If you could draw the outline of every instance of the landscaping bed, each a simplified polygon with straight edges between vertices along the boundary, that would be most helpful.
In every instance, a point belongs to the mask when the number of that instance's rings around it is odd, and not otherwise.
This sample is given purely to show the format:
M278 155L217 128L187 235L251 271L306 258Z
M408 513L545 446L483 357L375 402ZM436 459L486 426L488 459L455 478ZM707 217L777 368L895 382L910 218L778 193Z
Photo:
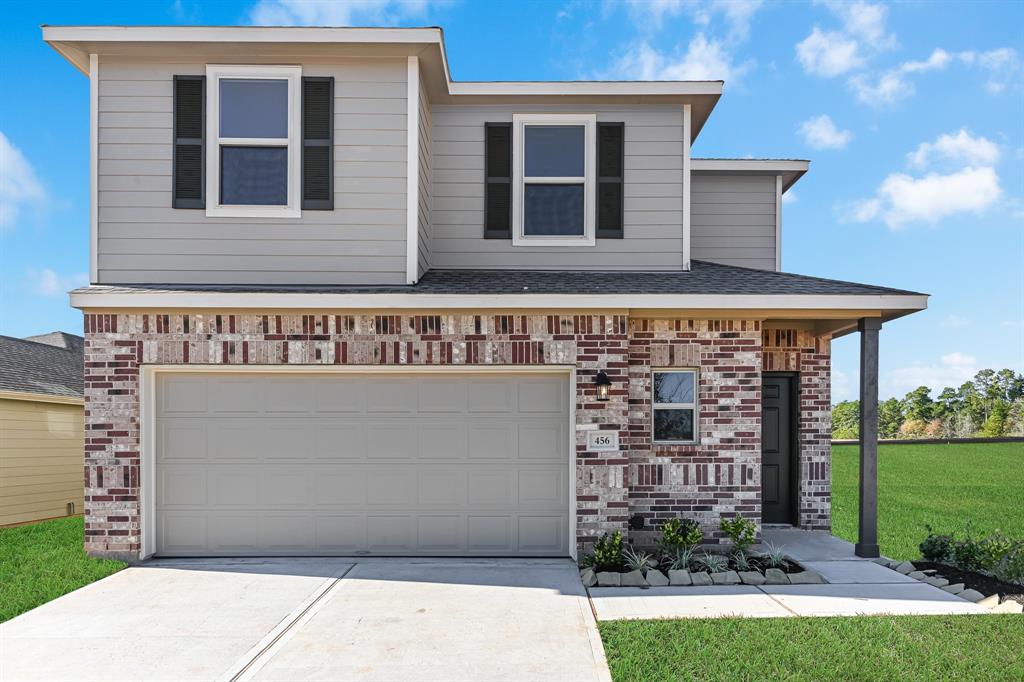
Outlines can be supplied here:
M709 550L697 551L703 539L703 533L695 521L682 519L670 519L661 526L662 535L657 548L649 552L625 546L620 532L606 534L595 542L593 550L581 559L581 579L585 587L656 587L679 586L812 584L825 582L820 574L805 569L784 553L784 549L768 545L765 552L756 554L751 551L756 535L756 526L750 521L738 516L733 519L722 519L720 527L729 539L728 554L715 553Z
M926 572L931 571L954 584L961 583L968 589L973 589L985 595L999 594L1000 601L1012 600L1024 605L1024 586L1002 581L994 577L971 571L965 571L956 567L935 562L922 560L912 562L916 569Z

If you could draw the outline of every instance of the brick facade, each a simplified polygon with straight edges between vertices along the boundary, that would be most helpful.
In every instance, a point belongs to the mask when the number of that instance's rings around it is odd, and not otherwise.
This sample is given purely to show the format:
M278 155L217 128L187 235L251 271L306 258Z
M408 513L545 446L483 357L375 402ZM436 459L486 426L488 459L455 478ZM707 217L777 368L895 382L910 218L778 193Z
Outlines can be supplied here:
M86 314L85 547L92 554L137 558L140 551L140 435L139 372L143 364L320 365L571 365L577 369L576 422L577 538L581 546L607 530L626 529L630 516L644 517L646 529L632 532L631 540L644 544L651 539L650 527L675 514L697 518L712 535L720 517L739 513L760 521L760 378L762 370L792 368L801 374L800 456L801 460L800 524L818 529L830 526L829 415L829 342L802 331L763 329L760 320L708 319L648 320L617 314L463 314L394 315L284 314L269 311L265 314ZM697 367L700 372L700 446L650 444L650 367ZM596 428L619 431L619 453L586 452L586 431ZM603 368L614 382L609 402L597 402L592 376Z

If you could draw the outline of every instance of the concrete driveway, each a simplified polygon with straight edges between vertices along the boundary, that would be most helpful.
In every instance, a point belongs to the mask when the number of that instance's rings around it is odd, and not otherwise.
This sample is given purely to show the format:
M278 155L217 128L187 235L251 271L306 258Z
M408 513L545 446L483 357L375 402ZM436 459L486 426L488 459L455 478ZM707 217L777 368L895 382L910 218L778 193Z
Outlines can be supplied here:
M0 680L530 680L610 680L595 621L574 564L567 560L312 559L159 560L125 570L0 625Z

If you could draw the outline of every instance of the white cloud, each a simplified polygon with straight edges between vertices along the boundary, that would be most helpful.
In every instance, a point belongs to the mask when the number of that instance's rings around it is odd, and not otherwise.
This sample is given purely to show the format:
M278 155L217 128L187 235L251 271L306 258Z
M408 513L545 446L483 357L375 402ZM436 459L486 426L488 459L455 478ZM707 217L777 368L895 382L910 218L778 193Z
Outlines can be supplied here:
M840 130L828 115L824 114L810 118L799 125L798 130L806 143L814 149L844 149L853 138L853 134L848 130Z
M698 34L689 43L685 54L670 56L658 51L645 42L640 43L625 54L612 66L611 75L615 77L642 80L715 80L738 81L753 65L749 62L735 64L727 49L718 40L709 40L702 34Z
M834 31L823 32L815 26L811 34L796 45L797 57L806 72L813 75L825 77L832 77L844 74L864 64L865 60L860 54L858 42L840 32Z
M876 50L886 49L895 46L897 42L895 36L887 32L885 24L888 12L888 7L882 4L875 4L861 1L855 2L841 2L837 0L829 0L824 3L842 21L845 32L862 40L872 48Z
M431 2L426 0L260 0L250 9L249 18L252 24L273 26L296 25L340 26L365 25L384 25L395 24L403 19L424 16Z
M1019 53L1014 48L999 48L984 52L967 51L959 53L958 57L966 64L977 67L987 72L988 78L985 84L986 90L993 94L998 94L1004 91L1018 79L1022 71L1022 66Z
M911 96L915 91L914 85L907 77L912 74L945 69L953 59L952 55L941 49L936 49L926 60L905 62L879 75L872 77L866 74L858 74L850 78L848 84L860 102L874 106L887 105Z
M1007 327L1011 327L1024 328L1024 319L1019 320L1005 320L1001 322L1001 326Z
M957 387L969 380L980 370L976 358L956 351L942 356L937 363L916 363L910 366L896 369L889 372L881 382L885 390L880 392L886 395L901 396L922 385L930 387L934 391L938 391L945 387Z
M969 167L946 175L933 173L920 177L914 177L904 173L893 173L886 177L877 190L875 197L853 204L847 212L846 219L858 222L865 222L881 218L891 229L900 229L908 224L917 222L934 223L948 216L960 213L979 213L990 207L1000 196L1002 192L997 175L992 167Z
M977 166L990 166L998 162L1000 155L999 146L982 136L974 137L966 129L962 128L956 133L941 134L934 142L923 142L915 150L907 155L908 164L913 167L926 168L937 160L962 163Z
M784 204L790 204L797 203L798 197L794 191L788 190L782 195L781 202Z
M953 314L948 314L942 321L942 326L952 328L961 328L966 326L970 323L969 319L964 317Z
M726 23L730 40L745 40L749 34L750 27L754 14L763 6L763 0L627 0L630 16L641 30L661 30L666 18L676 17L686 13L690 15L695 23L702 26L709 26L717 15L721 15Z
M837 368L833 367L831 375L831 402L834 404L846 400L857 399L857 389L851 380L850 376L843 372Z
M27 274L29 288L33 293L45 296L60 296L72 289L88 284L88 277L85 273L63 276L48 267L40 270L28 269Z
M12 227L17 219L20 209L29 204L37 204L45 200L46 194L32 166L20 150L9 139L4 133L0 131L0 230Z

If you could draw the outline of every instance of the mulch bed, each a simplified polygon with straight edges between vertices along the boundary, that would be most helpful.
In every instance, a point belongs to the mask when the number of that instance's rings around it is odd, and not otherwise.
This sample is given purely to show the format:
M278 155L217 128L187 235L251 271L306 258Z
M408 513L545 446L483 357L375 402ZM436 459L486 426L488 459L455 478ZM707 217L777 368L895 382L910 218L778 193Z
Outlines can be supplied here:
M999 593L1001 602L1012 600L1024 605L1024 586L1014 584L1001 581L993 577L970 571L964 571L958 568L944 564L927 561L912 561L915 569L925 571L934 569L937 574L950 581L951 584L962 583L969 589L973 589L985 595Z

